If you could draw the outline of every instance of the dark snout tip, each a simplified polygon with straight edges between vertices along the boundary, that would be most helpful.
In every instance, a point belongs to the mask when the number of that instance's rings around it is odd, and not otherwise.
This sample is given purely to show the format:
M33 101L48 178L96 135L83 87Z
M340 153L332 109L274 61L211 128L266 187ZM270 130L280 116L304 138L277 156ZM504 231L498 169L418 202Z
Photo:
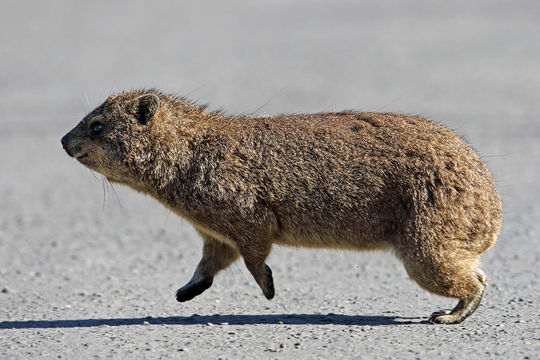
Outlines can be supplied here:
M69 133L65 135L61 138L61 143L63 148L67 153L69 156L73 156L68 147L69 141Z
M69 138L69 134L64 135L61 139L61 143L64 149L66 149L67 143L68 145Z

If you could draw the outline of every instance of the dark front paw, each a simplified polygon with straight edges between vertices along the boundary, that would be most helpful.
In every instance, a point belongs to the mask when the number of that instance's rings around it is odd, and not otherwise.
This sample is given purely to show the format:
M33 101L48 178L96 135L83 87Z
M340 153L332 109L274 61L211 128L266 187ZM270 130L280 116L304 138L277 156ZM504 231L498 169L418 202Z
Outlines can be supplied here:
M270 300L274 297L275 293L273 278L271 268L267 265L265 265L266 275L266 286L263 292L266 298Z
M176 297L177 301L182 302L188 301L192 299L196 296L199 295L211 286L213 282L213 277L208 277L194 283L190 282L181 288L176 291Z

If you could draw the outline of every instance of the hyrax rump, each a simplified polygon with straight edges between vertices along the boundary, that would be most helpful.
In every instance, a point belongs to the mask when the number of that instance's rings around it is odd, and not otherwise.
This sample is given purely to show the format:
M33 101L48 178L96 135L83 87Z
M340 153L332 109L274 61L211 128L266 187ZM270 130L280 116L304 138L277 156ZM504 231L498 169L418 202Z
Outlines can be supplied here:
M188 301L210 287L216 274L242 256L248 269L268 299L274 296L272 272L265 262L273 244L362 250L389 249L402 261L409 276L425 289L436 294L460 299L454 310L434 313L429 320L436 323L460 323L477 309L484 292L486 278L478 266L479 256L495 242L501 226L501 203L489 171L470 146L447 128L420 117L386 113L344 112L266 116L232 116L217 112L210 112L185 100L153 90L136 90L111 96L61 139L68 154L87 167L104 175L110 181L127 185L151 196L194 225L204 240L202 257L191 280L176 292L177 301Z

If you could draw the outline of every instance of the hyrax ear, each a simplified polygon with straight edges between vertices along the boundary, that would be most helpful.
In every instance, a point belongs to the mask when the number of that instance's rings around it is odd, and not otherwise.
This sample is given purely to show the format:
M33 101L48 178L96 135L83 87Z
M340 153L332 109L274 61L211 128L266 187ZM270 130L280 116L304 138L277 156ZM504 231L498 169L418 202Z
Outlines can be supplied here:
M128 111L135 116L139 123L143 125L146 125L157 111L160 105L160 100L157 95L151 94L146 94L138 97L131 102L128 107Z

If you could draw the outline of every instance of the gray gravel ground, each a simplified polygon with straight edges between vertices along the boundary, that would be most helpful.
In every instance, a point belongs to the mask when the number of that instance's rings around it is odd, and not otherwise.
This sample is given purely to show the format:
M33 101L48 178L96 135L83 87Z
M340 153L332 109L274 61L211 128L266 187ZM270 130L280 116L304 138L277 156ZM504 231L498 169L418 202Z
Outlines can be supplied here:
M307 1L91 1L2 1L0 5L0 359L52 358L206 358L210 359L419 358L471 359L475 358L540 359L539 302L539 268L540 168L540 3L536 1ZM154 86L235 113L257 113L311 112L349 108L421 114L440 121L466 137L484 157L493 172L504 201L504 225L499 241L485 256L482 264L491 282L479 311L460 326L434 326L424 322L432 311L453 306L455 301L429 294L408 279L401 264L389 254L275 248L269 260L274 273L277 296L267 302L241 262L219 275L211 289L189 303L177 304L173 291L189 279L198 259L202 244L190 226L149 198L120 187L113 188L63 153L58 139L113 91Z

